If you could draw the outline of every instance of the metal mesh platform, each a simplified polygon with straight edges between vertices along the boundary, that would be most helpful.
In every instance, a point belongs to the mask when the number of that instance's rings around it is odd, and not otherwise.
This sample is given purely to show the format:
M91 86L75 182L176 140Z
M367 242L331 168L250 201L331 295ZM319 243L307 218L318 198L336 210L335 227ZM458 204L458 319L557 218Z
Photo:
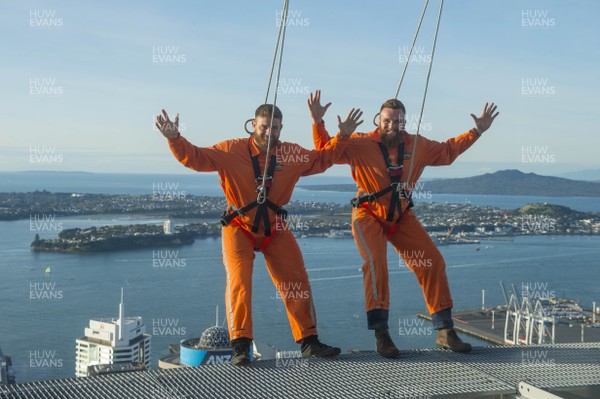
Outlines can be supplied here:
M178 399L189 398L404 398L421 399L428 398L501 397L515 393L518 381L525 381L544 389L586 386L595 391L600 385L600 343L585 343L514 347L476 347L471 354L459 354L437 349L403 351L400 359L387 360L372 352L361 352L342 355L334 359L294 359L261 361L245 368L222 365L117 374L89 378L56 380L25 383L0 388L0 398L118 398Z

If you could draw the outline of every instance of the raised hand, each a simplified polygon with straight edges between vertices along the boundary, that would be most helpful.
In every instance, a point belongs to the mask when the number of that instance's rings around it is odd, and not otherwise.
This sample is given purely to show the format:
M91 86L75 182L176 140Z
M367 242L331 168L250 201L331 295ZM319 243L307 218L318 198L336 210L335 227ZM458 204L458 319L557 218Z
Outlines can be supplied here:
M492 102L491 105L488 105L487 101L479 118L474 115L475 114L470 114L475 122L476 128L479 134L481 134L487 130L488 130L494 120L499 114L499 112L495 112L497 108Z
M155 125L158 129L166 138L170 139L174 139L178 137L179 133L178 127L179 123L179 113L176 114L174 121L171 121L166 111L162 108L162 114L157 115Z
M308 104L310 113L313 120L313 124L320 124L322 121L324 115L331 104L331 102L327 103L325 106L321 106L320 101L321 92L318 88L313 96L312 92L310 93L310 97L308 100Z
M339 130L341 135L346 137L351 135L356 129L359 125L363 123L363 120L359 120L363 113L360 109L356 109L352 108L349 113L345 120L342 122L339 114L337 117Z

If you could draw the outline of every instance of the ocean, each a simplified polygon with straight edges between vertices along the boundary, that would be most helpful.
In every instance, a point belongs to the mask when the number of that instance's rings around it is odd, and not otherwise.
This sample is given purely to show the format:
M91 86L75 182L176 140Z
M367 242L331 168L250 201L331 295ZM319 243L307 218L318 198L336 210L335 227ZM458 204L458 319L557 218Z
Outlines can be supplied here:
M168 345L190 337L196 337L211 325L224 323L224 297L225 275L221 260L220 238L199 239L191 245L175 248L142 249L110 253L77 255L30 252L29 246L36 232L43 238L56 236L61 228L128 223L162 223L160 217L99 215L63 218L53 231L33 231L28 220L0 222L0 346L5 354L11 355L18 382L54 378L75 377L75 340L83 335L90 318L117 318L121 286L125 289L125 315L143 317L147 330L152 336L152 365L156 367L158 356L168 353ZM522 236L510 241L484 241L477 252L472 244L439 247L445 258L456 310L480 308L483 289L487 306L503 304L499 282L543 289L555 296L575 299L588 309L594 300L600 305L600 236ZM320 338L326 343L338 345L345 351L352 349L374 349L374 334L366 329L360 258L352 239L300 238L299 242L311 282L317 313ZM46 174L42 182L29 177L7 182L7 174L1 174L2 191L29 191L37 189L72 192L137 193L151 192L153 181L180 181L191 194L218 195L201 191L200 186L216 186L216 176L207 176L205 180L193 175L172 177L104 175L98 181L91 175L55 178L54 174ZM392 249L388 248L392 308L390 312L390 327L393 338L400 349L433 347L436 333L427 322L416 318L415 313L425 310L424 300L415 278ZM298 345L293 342L284 307L266 270L261 253L256 255L253 282L253 314L255 339L271 344L281 350L298 350ZM347 193L297 191L294 198L307 200L306 195L319 194L319 200L335 201L336 196L347 198ZM166 256L177 260L178 267L156 267L155 258ZM480 345L488 344L466 336L467 341ZM516 197L507 202L514 204L528 200ZM412 334L400 326L416 326ZM48 266L53 271L49 274L43 272ZM216 306L220 314L216 320Z

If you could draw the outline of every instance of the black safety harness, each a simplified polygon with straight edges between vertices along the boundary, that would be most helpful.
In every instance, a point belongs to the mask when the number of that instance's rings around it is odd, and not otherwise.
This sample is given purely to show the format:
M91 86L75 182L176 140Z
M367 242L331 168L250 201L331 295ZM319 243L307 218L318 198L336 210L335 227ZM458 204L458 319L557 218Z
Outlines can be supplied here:
M402 208L400 199L403 198L407 200L409 204L407 209L411 209L414 205L411 198L412 194L407 191L401 180L403 170L404 152L405 143L401 142L398 147L398 160L397 165L392 165L387 148L384 144L380 142L379 146L386 165L391 184L387 187L377 192L355 197L351 201L352 206L357 208L365 203L374 201L378 198L390 192L392 193L386 219L388 221L393 221L394 214L397 208L399 216L396 222L398 222L402 213Z
M270 159L267 171L267 175L264 180L264 195L259 197L254 201L242 207L237 209L233 206L229 205L228 209L224 211L220 221L223 226L226 226L239 216L243 216L247 212L257 207L257 209L251 230L253 233L257 233L262 219L265 236L271 236L271 227L268 210L271 209L277 215L286 219L288 212L284 209L268 199L269 190L272 185L274 172L276 165L276 155L272 155ZM249 146L249 151L253 166L257 193L261 191L263 183L263 177L261 173L258 157L260 155L252 156Z

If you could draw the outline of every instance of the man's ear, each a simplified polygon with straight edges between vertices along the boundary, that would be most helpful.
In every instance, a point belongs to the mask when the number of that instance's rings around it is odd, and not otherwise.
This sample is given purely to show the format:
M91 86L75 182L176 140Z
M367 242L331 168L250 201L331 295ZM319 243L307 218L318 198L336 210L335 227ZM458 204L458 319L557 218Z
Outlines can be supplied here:
M252 124L253 130L256 130L256 119L252 119L251 122L252 120Z

